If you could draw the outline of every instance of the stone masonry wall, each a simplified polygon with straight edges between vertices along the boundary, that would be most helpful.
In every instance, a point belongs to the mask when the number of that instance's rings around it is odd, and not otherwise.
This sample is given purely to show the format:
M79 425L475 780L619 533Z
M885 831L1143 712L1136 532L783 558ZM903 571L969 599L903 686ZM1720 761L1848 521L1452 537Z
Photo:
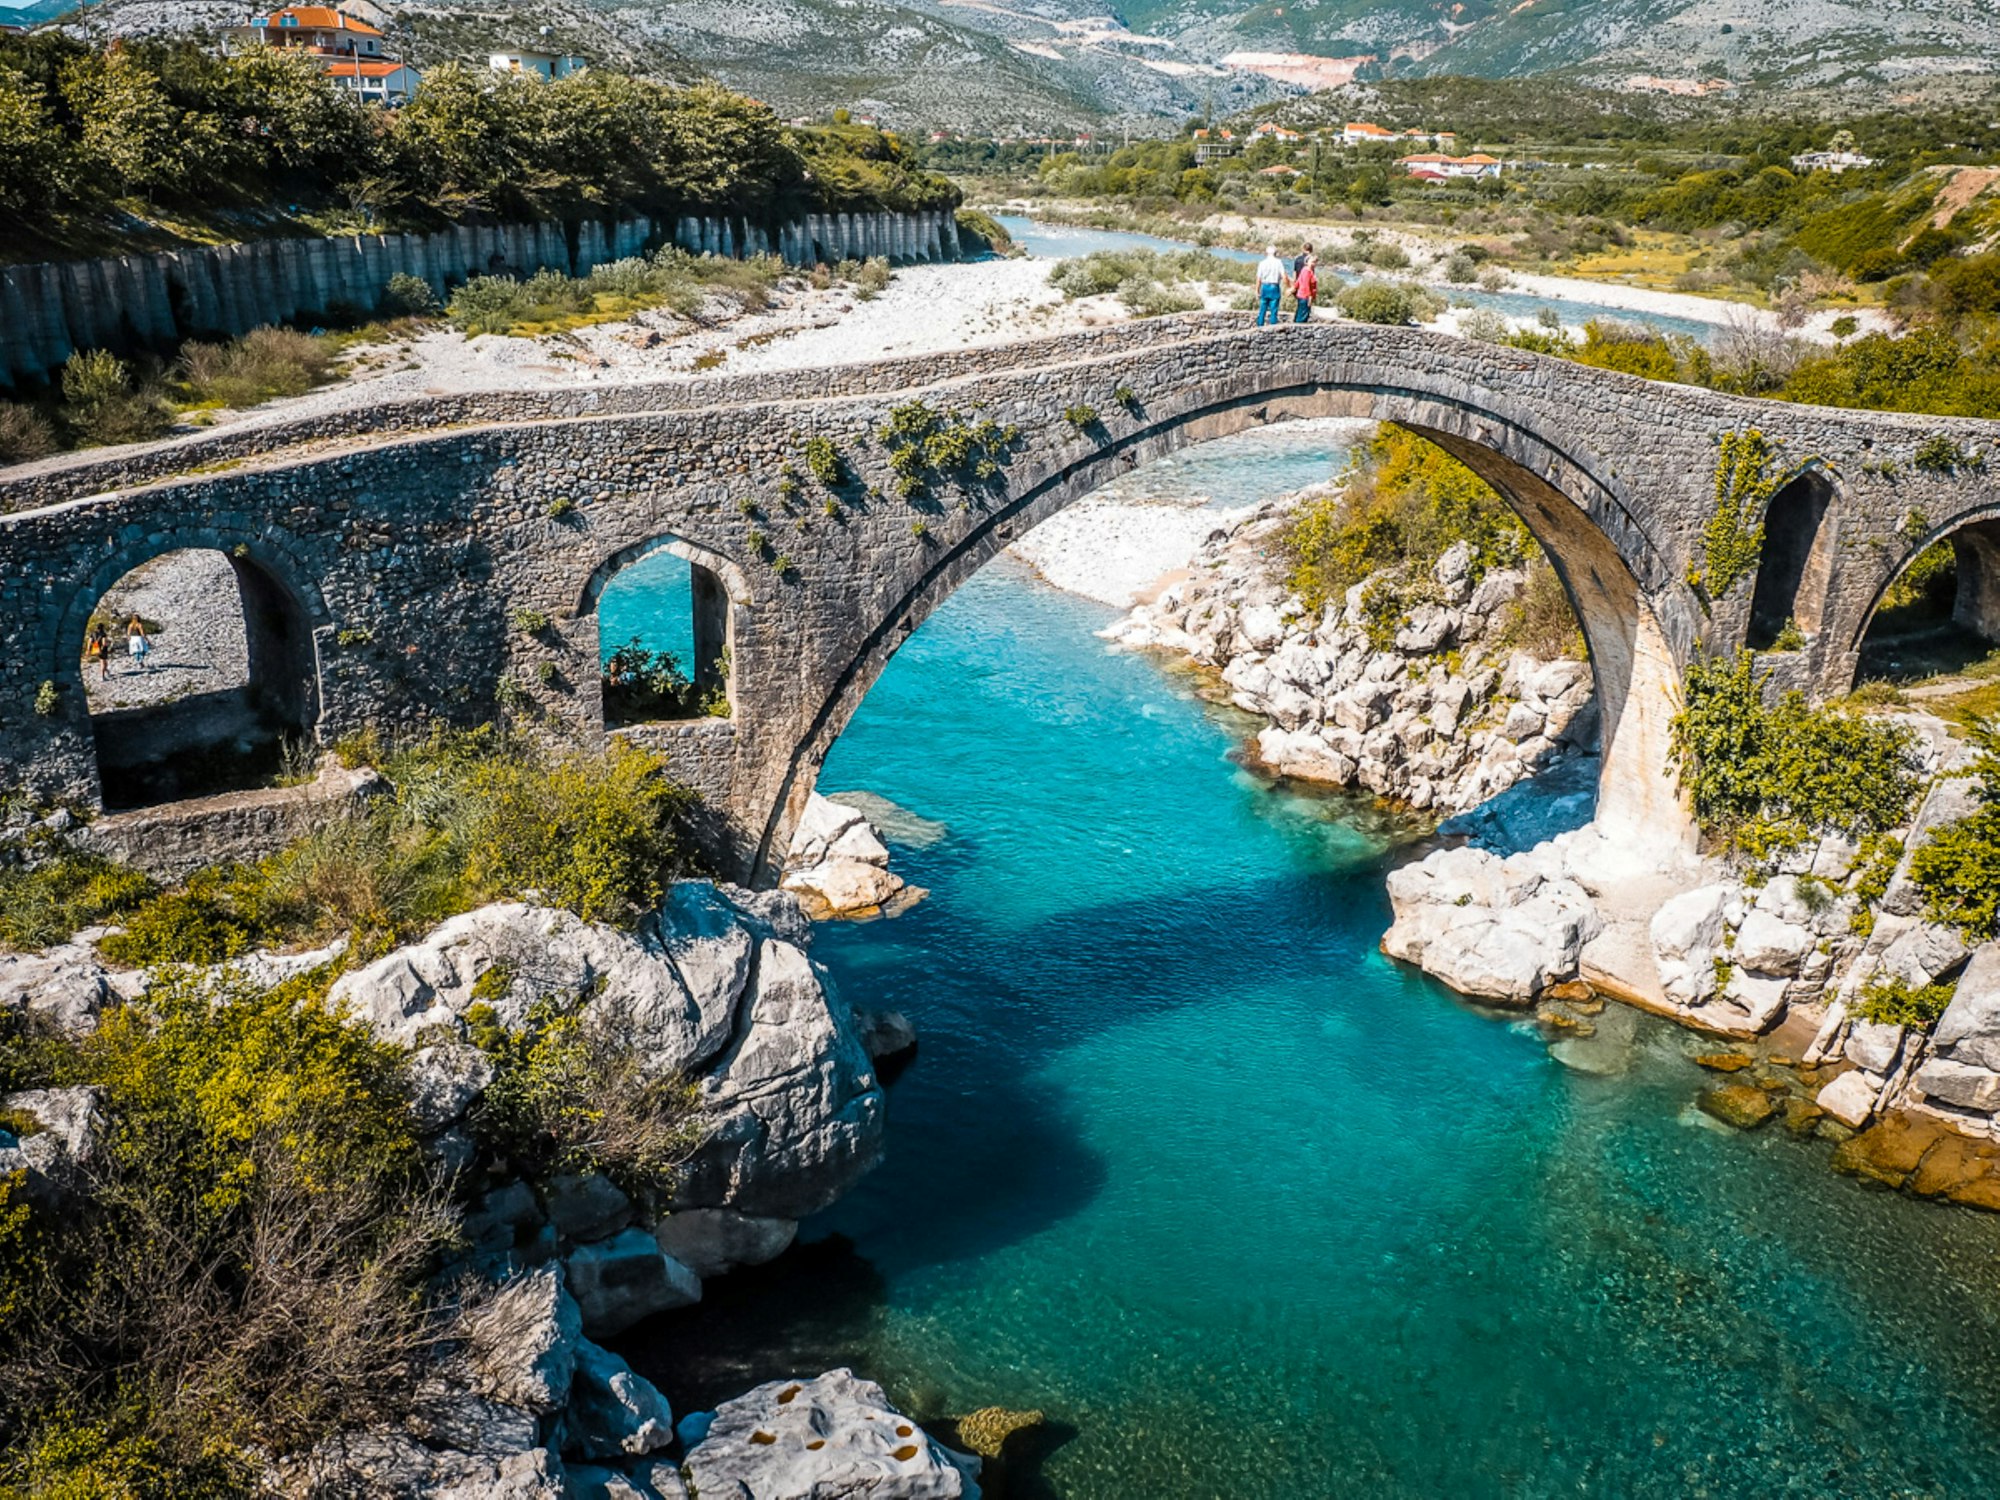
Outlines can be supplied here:
M677 537L711 560L730 586L734 717L642 730L707 797L736 871L770 877L826 752L894 651L953 590L1012 539L1129 466L1205 439L1288 416L1342 415L1401 421L1467 455L1522 508L1579 602L1602 692L1606 773L1663 780L1658 766L1620 763L1625 697L1655 759L1677 669L1700 639L1726 650L1742 637L1741 609L1706 615L1683 581L1713 503L1714 434L1754 424L1838 472L1840 541L1823 631L1804 654L1817 682L1835 682L1879 590L1923 541L1904 535L1917 507L1938 531L1969 515L2000 515L2000 479L1972 473L1892 480L1859 473L1866 456L1900 463L1935 430L1976 448L2000 439L2000 425L1782 406L1718 396L1415 331L1334 324L1260 330L1158 320L1142 333L1080 334L1043 342L1030 365L947 381L924 392L934 407L1018 427L1006 468L988 483L939 481L914 501L896 499L878 429L911 388L906 367L839 376L848 394L816 396L813 378L792 377L803 397L477 427L340 447L0 517L0 756L9 780L90 803L97 779L78 667L84 626L96 597L139 561L182 546L219 547L289 591L314 634L324 740L371 722L388 729L492 717L501 701L586 738L602 732L595 597L604 577L652 541ZM806 437L832 439L853 475L830 495L804 472ZM1664 676L1633 669L1645 652L1664 653ZM54 713L36 711L41 683L54 685ZM1064 412L1087 405L1098 416L1078 428Z
M957 259L960 253L955 217L948 210L915 214L815 214L771 228L739 219L695 216L460 226L435 233L268 240L171 252L0 268L0 388L48 378L78 349L171 350L190 337L238 336L257 326L328 314L342 307L366 314L378 307L392 275L410 274L429 282L441 296L470 277L500 270L522 276L550 267L581 276L594 266L670 242L692 252L729 256L776 253L792 264L881 256L900 263Z

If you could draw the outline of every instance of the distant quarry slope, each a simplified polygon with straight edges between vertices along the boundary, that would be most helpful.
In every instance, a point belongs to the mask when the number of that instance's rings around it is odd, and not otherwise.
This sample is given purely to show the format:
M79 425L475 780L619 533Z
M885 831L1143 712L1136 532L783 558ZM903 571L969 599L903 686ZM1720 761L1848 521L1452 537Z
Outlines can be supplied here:
M673 76L712 75L792 116L845 105L893 127L1036 134L1182 119L1206 109L1221 117L1316 84L1450 74L1508 78L1553 73L1594 86L1688 94L1780 89L1867 96L1885 88L1902 95L2000 76L2000 0L1260 0L1131 0L1114 10L1097 0L548 0L389 4L386 11L422 66L546 37L605 64ZM214 28L249 14L248 0L104 0L69 22L105 34ZM39 20L64 9L64 0L40 0L0 19Z

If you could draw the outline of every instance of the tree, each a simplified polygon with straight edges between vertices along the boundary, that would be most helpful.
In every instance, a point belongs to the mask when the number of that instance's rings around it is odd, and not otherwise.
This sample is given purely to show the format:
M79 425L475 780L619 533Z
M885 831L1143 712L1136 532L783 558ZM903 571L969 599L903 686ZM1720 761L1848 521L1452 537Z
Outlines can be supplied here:
M26 78L8 71L0 71L0 207L26 211L54 204L67 192L75 163L68 142L47 114L44 92Z
M81 121L79 145L89 167L103 172L123 188L153 196L158 190L175 188L185 180L190 162L181 133L182 113L174 107L158 74L143 65L132 52L124 50L77 60L64 70L62 90L65 102Z

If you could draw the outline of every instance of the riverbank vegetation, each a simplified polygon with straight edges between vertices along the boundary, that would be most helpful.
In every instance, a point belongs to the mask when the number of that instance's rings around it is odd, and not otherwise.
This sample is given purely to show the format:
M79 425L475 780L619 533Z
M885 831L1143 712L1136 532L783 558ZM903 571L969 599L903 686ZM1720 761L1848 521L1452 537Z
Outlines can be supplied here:
M1684 678L1684 705L1672 722L1670 760L1705 836L1762 864L1828 831L1859 841L1886 834L1906 820L1922 783L1914 733L1903 725L1838 707L1813 707L1795 690L1766 701L1765 674L1758 673L1751 652L1725 657L1695 657Z
M594 921L626 921L655 905L665 885L692 864L680 827L693 797L666 776L658 757L615 740L603 752L553 751L521 737L490 731L445 734L388 751L368 736L343 743L338 752L350 765L379 767L394 792L322 823L290 846L256 863L213 866L167 890L128 868L66 849L53 834L27 860L0 868L0 944L17 949L44 948L83 926L116 922L123 930L104 941L107 958L133 965L223 962L260 946L293 946L351 935L350 958L384 950L447 918L487 902L530 894Z
M960 193L949 181L915 167L894 136L858 125L786 127L761 103L712 85L678 87L595 68L549 84L450 65L428 70L415 100L395 111L361 108L313 59L290 49L258 48L221 58L189 41L128 40L109 51L52 32L0 39L0 261L69 257L163 244L242 239L277 233L423 230L458 222L602 218L631 214L730 213L769 223L809 210L908 210L954 208Z
M702 1137L696 1095L683 1079L643 1076L633 1058L579 1024L574 1005L544 998L521 1029L475 1028L495 1076L469 1121L479 1168L453 1180L420 1145L413 1057L328 1003L334 976L460 911L509 895L562 905L587 919L626 922L657 905L666 882L689 866L678 825L691 803L650 754L628 747L566 753L486 730L385 750L365 736L344 751L390 775L394 793L329 819L267 861L202 871L169 891L130 869L69 851L48 831L16 845L0 876L0 945L38 949L86 924L119 923L105 956L150 969L142 998L109 1005L94 1032L79 1038L25 1008L0 1008L0 1091L78 1090L79 1157L60 1185L60 1209L21 1170L0 1175L0 1493L60 1496L250 1495L268 1461L304 1451L334 1431L407 1415L428 1358L459 1333L467 1287L436 1273L458 1243L461 1202L495 1171L539 1181L556 1172L605 1172L633 1195L659 1194ZM342 936L350 941L316 968L272 986L204 968L262 945L290 946ZM27 1108L0 1116L0 1146L65 1126Z
M1132 315L1142 317L1200 310L1218 296L1247 309L1252 303L1253 266L1199 249L1163 252L1141 249L1097 252L1059 262L1049 275L1050 284L1070 299L1113 294Z
M1447 550L1462 542L1470 549L1469 576L1475 583L1493 568L1523 568L1529 581L1502 632L1506 642L1544 657L1582 654L1581 635L1562 585L1526 527L1485 480L1431 442L1393 424L1381 424L1332 489L1296 509L1280 542L1287 564L1287 584L1311 612L1339 606L1354 586L1370 583L1362 604L1372 639L1385 646L1411 609L1437 593L1432 570Z

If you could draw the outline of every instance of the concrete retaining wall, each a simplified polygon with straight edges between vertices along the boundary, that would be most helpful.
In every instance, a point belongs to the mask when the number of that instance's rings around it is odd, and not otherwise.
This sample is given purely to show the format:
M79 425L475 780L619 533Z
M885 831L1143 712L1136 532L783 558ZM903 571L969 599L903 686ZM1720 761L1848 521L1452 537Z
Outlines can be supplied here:
M50 377L77 349L170 350L189 337L236 336L262 325L373 312L395 274L418 275L442 295L471 276L501 271L524 276L548 267L574 274L670 242L692 252L737 256L775 252L794 265L882 256L899 263L956 259L961 252L954 214L936 211L918 214L813 214L772 229L740 219L707 217L460 226L435 233L271 240L172 252L0 268L0 385L18 386Z

